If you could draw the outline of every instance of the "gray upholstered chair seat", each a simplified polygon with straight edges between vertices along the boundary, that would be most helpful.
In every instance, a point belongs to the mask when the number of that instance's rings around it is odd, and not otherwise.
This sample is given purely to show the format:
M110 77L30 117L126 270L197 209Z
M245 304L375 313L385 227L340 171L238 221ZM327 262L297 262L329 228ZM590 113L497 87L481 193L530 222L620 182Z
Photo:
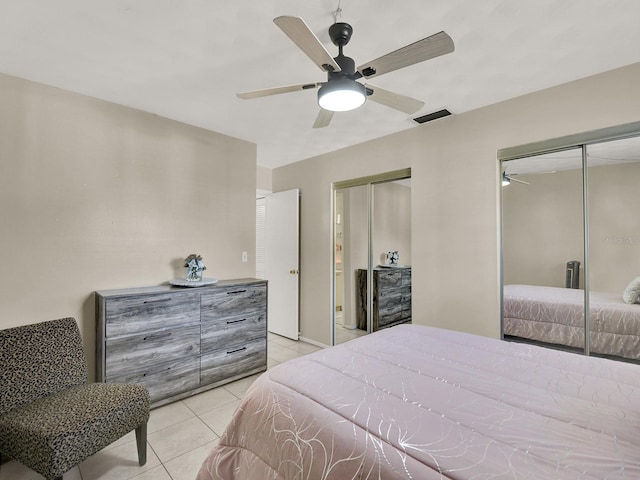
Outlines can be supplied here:
M79 330L73 317L41 323L0 330L0 454L17 460L44 476L47 480L62 479L63 474L87 458L131 431L136 431L139 465L146 463L146 427L149 416L149 395L147 389L136 384L88 383L85 357Z

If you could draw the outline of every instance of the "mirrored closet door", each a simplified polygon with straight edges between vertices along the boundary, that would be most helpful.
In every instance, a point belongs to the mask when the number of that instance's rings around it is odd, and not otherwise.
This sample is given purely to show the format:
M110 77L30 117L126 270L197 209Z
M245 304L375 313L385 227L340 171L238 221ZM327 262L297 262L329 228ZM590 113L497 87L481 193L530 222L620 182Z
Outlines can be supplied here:
M504 336L513 340L526 339L539 342L556 343L578 349L584 349L584 296L583 285L584 251L582 173L582 150L578 148L564 151L527 157L503 163L503 248ZM564 306L554 311L548 307L560 295Z
M502 329L505 340L528 342L594 355L605 356L627 361L640 361L640 216L632 211L640 202L640 122L618 127L507 149L500 151L502 186Z
M593 354L615 355L627 359L640 360L640 304L640 280L635 283L638 294L633 293L633 287L625 294L626 290L640 275L640 137L636 137L587 145L586 156L588 203L589 249L588 302L589 307L590 349Z
M380 329L411 321L411 194L410 169L334 184L334 276L334 344L338 344Z

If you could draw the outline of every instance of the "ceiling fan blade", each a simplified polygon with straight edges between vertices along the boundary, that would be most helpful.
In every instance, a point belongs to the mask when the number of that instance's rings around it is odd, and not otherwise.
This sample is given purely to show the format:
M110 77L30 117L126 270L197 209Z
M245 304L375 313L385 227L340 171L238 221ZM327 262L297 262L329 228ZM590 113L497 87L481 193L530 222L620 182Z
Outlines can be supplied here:
M420 110L424 106L424 102L407 96L401 95L366 83L366 88L374 92L366 98L375 102L408 114L413 114Z
M323 83L309 83L307 84L302 84L285 86L265 89L253 91L237 93L236 96L242 99L252 99L267 96L280 94L318 88Z
M424 61L446 54L453 52L455 48L453 41L448 34L443 31L408 45L362 65L357 68L358 72L366 78L370 78L418 63Z
M302 18L290 16L281 16L274 19L274 23L320 68L323 72L340 71L340 67L307 25Z
M314 125L313 123L313 128L322 128L328 126L335 112L329 110L321 109L317 116Z

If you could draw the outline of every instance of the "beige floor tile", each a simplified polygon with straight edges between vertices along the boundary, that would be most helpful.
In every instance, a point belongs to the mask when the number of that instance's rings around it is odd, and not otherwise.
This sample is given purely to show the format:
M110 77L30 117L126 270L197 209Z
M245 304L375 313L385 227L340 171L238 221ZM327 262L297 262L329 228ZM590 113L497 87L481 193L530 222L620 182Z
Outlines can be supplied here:
M207 424L218 436L222 435L235 410L240 403L240 400L237 401L212 410L200 416L201 420Z
M135 430L132 430L132 431L125 435L108 446L104 448L106 449L113 448L127 443L134 442L136 441Z
M351 330L351 329L338 328L336 331L336 344L344 343L350 340L357 338L361 336L367 335L366 331L358 329Z
M184 399L183 402L187 407L197 415L201 414L218 407L237 400L236 396L222 386L214 389L206 391L197 395Z
M173 480L163 465L159 465L143 473L129 478L128 480Z
M196 417L168 427L148 435L148 443L161 461L164 463L185 453L217 439L217 435L202 421Z
M286 347L282 345L272 342L268 342L267 345L267 353L268 355L273 351L286 349Z
M261 374L257 374L238 380L228 384L224 385L224 388L230 392L235 396L240 399L243 397L247 390L253 383Z
M288 346L297 343L297 341L284 337L274 334L270 333L268 337L268 341L284 346Z
M147 429L148 434L161 430L167 427L195 417L195 415L181 400L152 410L150 416Z
M276 346L268 351L268 357L269 357L279 362L283 362L299 357L301 354L289 348L276 345Z
M267 360L267 367L268 369L272 368L277 365L281 363L270 357L268 357Z
M147 463L143 466L139 466L136 443L131 442L129 443L105 449L90 457L79 465L80 472L83 479L100 480L126 480L149 470L159 465L160 461L152 449L147 448Z
M321 347L316 346L309 343L303 342L298 342L297 344L289 346L288 348L302 354L307 354L312 353L316 351L321 350Z
M172 460L168 461L165 465L173 480L194 480L196 477L201 465L211 449L217 444L217 440L206 444L198 448L184 454Z
M278 350L286 348L286 346L278 344L279 343L271 342L269 341L267 344L267 351L268 355L271 351L276 350Z

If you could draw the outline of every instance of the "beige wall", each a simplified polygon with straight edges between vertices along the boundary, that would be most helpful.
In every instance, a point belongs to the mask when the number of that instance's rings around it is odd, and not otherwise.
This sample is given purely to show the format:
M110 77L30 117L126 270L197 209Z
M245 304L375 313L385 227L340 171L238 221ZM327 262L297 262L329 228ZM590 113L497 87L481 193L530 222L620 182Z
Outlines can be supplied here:
M640 206L640 162L623 165L612 165L590 168L588 172L589 212L589 230L590 290L601 291L622 294L629 282L640 275L640 214L637 207Z
M259 190L268 192L272 191L272 169L260 166L257 166L257 177L256 188Z
M272 188L276 191L297 187L302 188L301 227L301 330L303 336L328 344L331 338L331 183L408 167L412 168L412 223L413 317L415 322L498 337L500 333L498 215L500 188L496 151L502 148L640 120L640 63L507 101L460 115L455 115L383 138L274 170Z
M581 262L580 286L583 287L584 250L582 169L546 174L517 176L519 180L528 181L529 185L514 183L503 189L503 240L504 280L505 284L522 284L564 287L566 262L576 260Z
M411 187L393 182L387 182L373 185L374 209L373 234L372 245L374 265L386 263L386 253L390 251L399 251L399 264L411 265Z
M200 253L207 265L206 276L221 278L253 277L255 270L255 223L256 145L120 106L0 74L0 265L0 329L69 315L78 319L93 372L95 331L94 290L160 284L183 274L182 260L190 253ZM242 250L249 252L249 262L241 263Z

